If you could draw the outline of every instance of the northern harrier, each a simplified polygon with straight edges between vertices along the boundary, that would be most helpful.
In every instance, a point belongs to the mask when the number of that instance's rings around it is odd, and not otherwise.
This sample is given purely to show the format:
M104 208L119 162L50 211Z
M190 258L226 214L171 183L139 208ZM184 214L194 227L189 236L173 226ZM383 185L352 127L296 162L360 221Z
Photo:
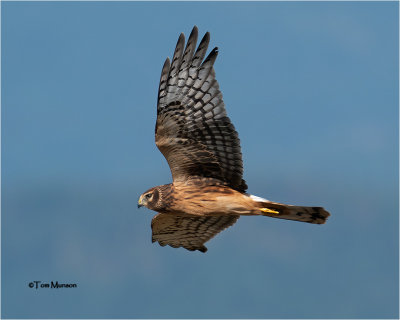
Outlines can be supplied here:
M167 58L162 69L158 95L157 116L155 135L156 144L166 159L172 172L173 183L154 187L143 193L138 200L138 206L144 206L159 213L152 219L152 242L158 241L161 246L169 245L174 248L183 247L188 250L206 252L205 243L221 231L234 224L241 215L267 216L276 218L300 221L322 225L330 214L321 207L305 207L288 205L269 201L246 193L247 186L242 177L243 173L242 156L238 134L227 115L213 66L218 54L218 47L214 48L203 62L211 38L207 31L196 50L198 31L196 25L190 34L186 47L184 33L180 34L173 57L172 62Z

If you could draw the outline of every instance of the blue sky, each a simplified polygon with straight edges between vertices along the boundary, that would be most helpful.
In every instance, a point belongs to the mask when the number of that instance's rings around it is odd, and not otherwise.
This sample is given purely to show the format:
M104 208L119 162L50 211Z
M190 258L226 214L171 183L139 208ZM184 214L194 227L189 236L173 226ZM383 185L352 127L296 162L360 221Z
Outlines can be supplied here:
M390 2L249 2L160 3L128 2L2 2L2 318L160 318L398 318L398 3ZM171 181L169 167L154 143L155 107L159 76L166 56L171 57L180 31L188 35L196 23L202 36L208 30L211 34L210 49L217 45L220 51L215 68L228 113L241 137L245 174L250 193L284 203L325 207L332 215L326 225L319 226L259 217L246 217L208 243L209 251L205 254L151 244L150 224L153 212L135 207L138 196L150 187ZM35 280L75 283L79 286L73 289L29 289L28 283Z

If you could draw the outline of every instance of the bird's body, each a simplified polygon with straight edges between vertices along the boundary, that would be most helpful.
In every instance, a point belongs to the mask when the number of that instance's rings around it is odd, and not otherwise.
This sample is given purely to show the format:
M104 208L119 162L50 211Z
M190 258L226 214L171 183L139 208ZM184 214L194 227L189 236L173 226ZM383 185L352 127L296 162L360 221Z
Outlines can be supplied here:
M320 207L293 206L274 202L246 193L247 185L243 178L243 167L241 150L238 135L226 112L213 66L219 50L215 47L203 62L209 41L209 33L206 33L196 50L198 31L194 26L185 48L184 34L180 35L171 64L168 57L162 69L159 89L155 135L156 145L165 157L171 170L173 183L151 188L140 196L138 204L158 212L152 221L153 242L158 241L162 246L183 247L189 250L207 251L204 243L221 231L235 223L241 215L269 216L276 218L320 224L325 223L329 213Z
M164 192L169 195L164 201L166 208L159 211L159 212L172 214L187 215L208 216L225 214L238 215L246 213L251 214L249 209L254 201L248 195L241 193L226 186L210 183L210 179L197 179L197 180L186 182L175 182L169 185Z
M184 216L208 216L231 215L235 216L240 215L263 215L284 219L302 221L313 223L320 224L325 222L325 217L328 213L321 207L304 207L287 205L275 202L245 193L239 192L227 186L221 185L209 178L200 178L183 182L175 182L171 184L156 187L148 190L145 194L149 192L152 194L156 188L160 191L153 208L151 203L147 203L151 208L161 213Z

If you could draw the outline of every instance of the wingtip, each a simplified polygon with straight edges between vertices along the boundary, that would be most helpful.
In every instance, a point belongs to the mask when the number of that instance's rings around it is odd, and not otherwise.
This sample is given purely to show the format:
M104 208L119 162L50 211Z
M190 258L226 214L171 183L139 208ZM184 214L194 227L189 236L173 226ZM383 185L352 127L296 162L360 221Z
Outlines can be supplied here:
M207 45L207 47L210 40L210 33L207 31L204 35L200 43L200 44Z
M218 47L215 47L209 54L206 58L202 64L203 66L207 63L211 63L211 65L213 65L218 55Z
M201 247L197 249L197 250L203 253L206 253L208 250L208 248L204 246Z
M170 65L170 61L169 57L167 57L164 63L163 68L165 68L165 67Z
M173 61L175 59L177 52L182 49L185 43L185 36L183 32L182 33L181 32L177 41L174 53Z
M193 41L194 38L196 43L197 42L198 34L198 29L196 25L195 25L192 30L189 36L188 45L191 39Z
M161 75L161 79L160 81L164 80L163 79L163 77L166 77L169 71L171 63L170 64L170 60L169 57L167 57L163 65Z
M185 36L183 32L181 32L178 39L177 43L177 47L180 43L185 43Z

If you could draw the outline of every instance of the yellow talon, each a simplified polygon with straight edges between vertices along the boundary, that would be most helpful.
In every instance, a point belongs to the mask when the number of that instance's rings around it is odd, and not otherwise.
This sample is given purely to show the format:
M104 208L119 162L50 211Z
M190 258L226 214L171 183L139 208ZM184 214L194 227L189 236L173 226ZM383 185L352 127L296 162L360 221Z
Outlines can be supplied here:
M261 208L260 210L263 212L268 213L279 214L279 212L277 211L266 208Z

